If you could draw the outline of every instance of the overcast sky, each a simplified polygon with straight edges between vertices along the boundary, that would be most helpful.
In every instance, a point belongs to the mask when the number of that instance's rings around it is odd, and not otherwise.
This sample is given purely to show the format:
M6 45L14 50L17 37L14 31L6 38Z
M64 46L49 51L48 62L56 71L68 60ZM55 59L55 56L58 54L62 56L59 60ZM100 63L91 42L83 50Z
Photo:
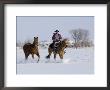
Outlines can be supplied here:
M89 31L90 39L94 40L94 18L95 17L91 16L86 17L88 16L83 17L79 16L75 17L77 16L56 16L58 17L54 16L31 16L33 17L29 16L28 17L26 16L17 16L17 41L19 41L24 42L24 41L29 39L33 39L34 36L38 36L39 37L39 41L49 40L50 41L54 31L57 29L59 30L61 35L62 35L63 38L67 38L71 39L71 35L70 35L69 31L73 29L85 29Z

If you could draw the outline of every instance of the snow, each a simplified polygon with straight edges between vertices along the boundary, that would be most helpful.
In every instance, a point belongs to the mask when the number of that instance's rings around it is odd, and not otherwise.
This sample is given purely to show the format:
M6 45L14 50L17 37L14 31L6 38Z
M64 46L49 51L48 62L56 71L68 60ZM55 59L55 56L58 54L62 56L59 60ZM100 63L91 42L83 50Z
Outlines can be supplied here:
M17 62L16 60L17 66L17 74L93 74L94 72L94 47L79 48L77 49L72 48L68 48L67 47L66 52L64 56L64 58L62 61L57 54L57 57L55 61L53 58L53 53L52 56L51 55L50 59L48 59L44 58L48 55L48 50L47 48L43 49L45 48L39 48L40 58L40 60L38 64L37 62L38 58L35 54L34 60L31 55L28 58L28 60L25 60L25 58L24 53L22 48L17 47Z

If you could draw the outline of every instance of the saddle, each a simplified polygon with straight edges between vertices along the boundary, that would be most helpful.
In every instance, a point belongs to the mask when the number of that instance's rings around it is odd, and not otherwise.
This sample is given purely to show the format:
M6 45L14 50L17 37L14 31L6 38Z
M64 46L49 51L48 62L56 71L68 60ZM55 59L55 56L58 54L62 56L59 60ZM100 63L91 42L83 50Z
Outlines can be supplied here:
M61 41L57 42L54 42L50 44L51 49L55 52L59 51L58 50L59 45ZM64 52L65 55L66 51L66 49Z
M53 50L53 51L57 52L58 47L60 42L53 42L50 46Z
M58 51L58 47L60 42L55 42L53 49L54 52L57 52ZM64 50L64 55L66 52L66 50Z
M55 42L54 45L55 49L56 48L59 46L59 42Z

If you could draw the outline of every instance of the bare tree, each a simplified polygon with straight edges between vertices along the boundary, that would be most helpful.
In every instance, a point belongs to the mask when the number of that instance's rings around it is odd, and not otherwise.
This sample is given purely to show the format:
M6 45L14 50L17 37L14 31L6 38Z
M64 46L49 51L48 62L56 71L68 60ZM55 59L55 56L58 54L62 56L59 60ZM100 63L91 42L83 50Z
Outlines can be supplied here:
M85 41L86 40L87 42L89 34L88 30L80 29L73 29L75 30L70 30L70 33L75 42L76 43L80 41Z
M75 30L70 30L70 33L75 43L74 42L74 47L83 47L87 46L87 43L89 46L89 34L88 30L82 29L73 29Z

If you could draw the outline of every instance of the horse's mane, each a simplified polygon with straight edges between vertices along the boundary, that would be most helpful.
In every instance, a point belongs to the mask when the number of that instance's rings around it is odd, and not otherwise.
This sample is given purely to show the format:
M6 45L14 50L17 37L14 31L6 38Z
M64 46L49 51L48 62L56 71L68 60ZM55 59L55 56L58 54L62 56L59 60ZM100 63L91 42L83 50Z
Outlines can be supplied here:
M59 47L60 48L65 47L67 43L65 42L68 41L68 40L69 39L65 38L60 42Z
M61 41L63 42L68 41L68 40L69 39L65 38Z

